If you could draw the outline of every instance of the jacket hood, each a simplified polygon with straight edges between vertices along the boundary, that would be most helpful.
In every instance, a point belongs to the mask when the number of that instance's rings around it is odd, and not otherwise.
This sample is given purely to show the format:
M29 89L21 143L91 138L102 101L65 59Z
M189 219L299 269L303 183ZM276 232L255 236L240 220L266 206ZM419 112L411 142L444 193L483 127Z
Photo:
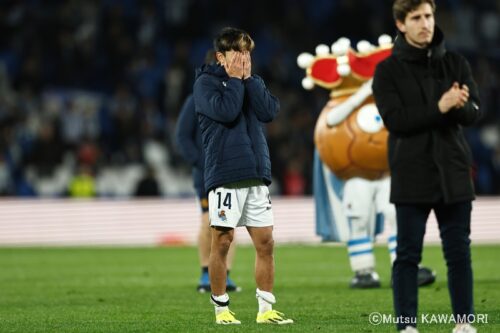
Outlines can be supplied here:
M415 47L409 44L406 40L404 34L398 31L394 44L393 53L397 58L408 61L426 61L430 50L430 55L431 59L435 60L443 57L446 52L444 41L444 37L443 33L439 27L435 24L434 34L433 39L429 47L423 49Z
M218 64L205 64L195 70L195 80L199 78L202 74L206 74L222 78L227 77L227 74L223 66L222 66Z

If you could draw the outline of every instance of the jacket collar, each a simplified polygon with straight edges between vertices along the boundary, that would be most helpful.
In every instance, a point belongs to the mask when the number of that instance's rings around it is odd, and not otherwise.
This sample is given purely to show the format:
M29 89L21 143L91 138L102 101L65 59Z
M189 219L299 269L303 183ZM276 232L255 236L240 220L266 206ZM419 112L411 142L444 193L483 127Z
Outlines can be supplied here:
M395 40L393 50L393 54L398 58L402 60L415 62L426 61L430 55L431 59L434 60L442 58L446 52L444 41L444 36L440 28L436 25L435 27L433 39L429 47L424 49L417 48L409 44L406 40L404 35L399 31Z
M218 64L204 64L196 70L195 77L197 78L202 74L207 74L218 77L222 78L226 78L228 77L224 67Z

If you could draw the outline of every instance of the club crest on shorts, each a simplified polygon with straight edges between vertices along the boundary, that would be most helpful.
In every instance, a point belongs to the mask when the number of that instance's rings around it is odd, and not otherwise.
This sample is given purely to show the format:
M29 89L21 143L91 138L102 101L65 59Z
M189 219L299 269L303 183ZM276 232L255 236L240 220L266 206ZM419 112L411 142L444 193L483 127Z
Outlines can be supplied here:
M226 218L225 210L220 210L218 213L219 218L223 221L227 221L227 216Z

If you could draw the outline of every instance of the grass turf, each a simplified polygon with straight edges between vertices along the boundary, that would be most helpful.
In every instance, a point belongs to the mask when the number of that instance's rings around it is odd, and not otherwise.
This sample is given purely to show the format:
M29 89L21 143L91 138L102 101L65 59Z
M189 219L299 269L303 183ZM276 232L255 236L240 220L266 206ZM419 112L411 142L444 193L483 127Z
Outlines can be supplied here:
M278 299L276 308L295 320L296 324L282 327L256 325L255 318L257 308L254 291L253 267L254 253L251 247L239 247L231 276L243 289L242 293L231 294L231 308L242 322L241 326L219 326L214 324L213 308L209 303L207 294L198 294L195 289L199 274L196 249L192 247L178 248L0 248L0 332L257 332L395 332L393 324L370 325L368 315L375 311L385 314L392 314L392 297L389 285L389 261L386 248L376 247L378 270L384 287L377 290L351 290L347 287L351 276L345 248L326 246L284 246L276 248L276 282L275 293ZM497 264L500 245L473 246L473 263L475 278L475 294L476 312L487 314L489 323L476 325L480 332L500 332L500 269ZM446 271L440 248L436 246L427 246L424 252L424 264L437 270L438 279L435 284L420 290L420 313L445 314L451 312L446 282ZM452 324L428 324L419 326L420 332L451 332Z

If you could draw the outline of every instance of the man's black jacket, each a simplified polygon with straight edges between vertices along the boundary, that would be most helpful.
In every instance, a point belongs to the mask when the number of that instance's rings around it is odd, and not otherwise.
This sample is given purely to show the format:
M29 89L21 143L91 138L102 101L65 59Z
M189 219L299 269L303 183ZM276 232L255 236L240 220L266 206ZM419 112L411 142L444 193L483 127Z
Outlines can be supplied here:
M373 83L373 91L377 107L390 134L388 145L390 170L392 178L391 191L391 203L432 203L441 201L451 203L475 199L471 172L472 156L463 134L462 126L470 126L480 117L478 89L472 77L469 64L462 56L445 50L443 34L436 25L433 41L429 48L421 49L414 47L407 43L403 35L399 34L395 41L392 54L377 66ZM446 115L439 111L438 102L442 95L452 86L453 82L467 85L470 90L470 99L463 108L450 110Z

